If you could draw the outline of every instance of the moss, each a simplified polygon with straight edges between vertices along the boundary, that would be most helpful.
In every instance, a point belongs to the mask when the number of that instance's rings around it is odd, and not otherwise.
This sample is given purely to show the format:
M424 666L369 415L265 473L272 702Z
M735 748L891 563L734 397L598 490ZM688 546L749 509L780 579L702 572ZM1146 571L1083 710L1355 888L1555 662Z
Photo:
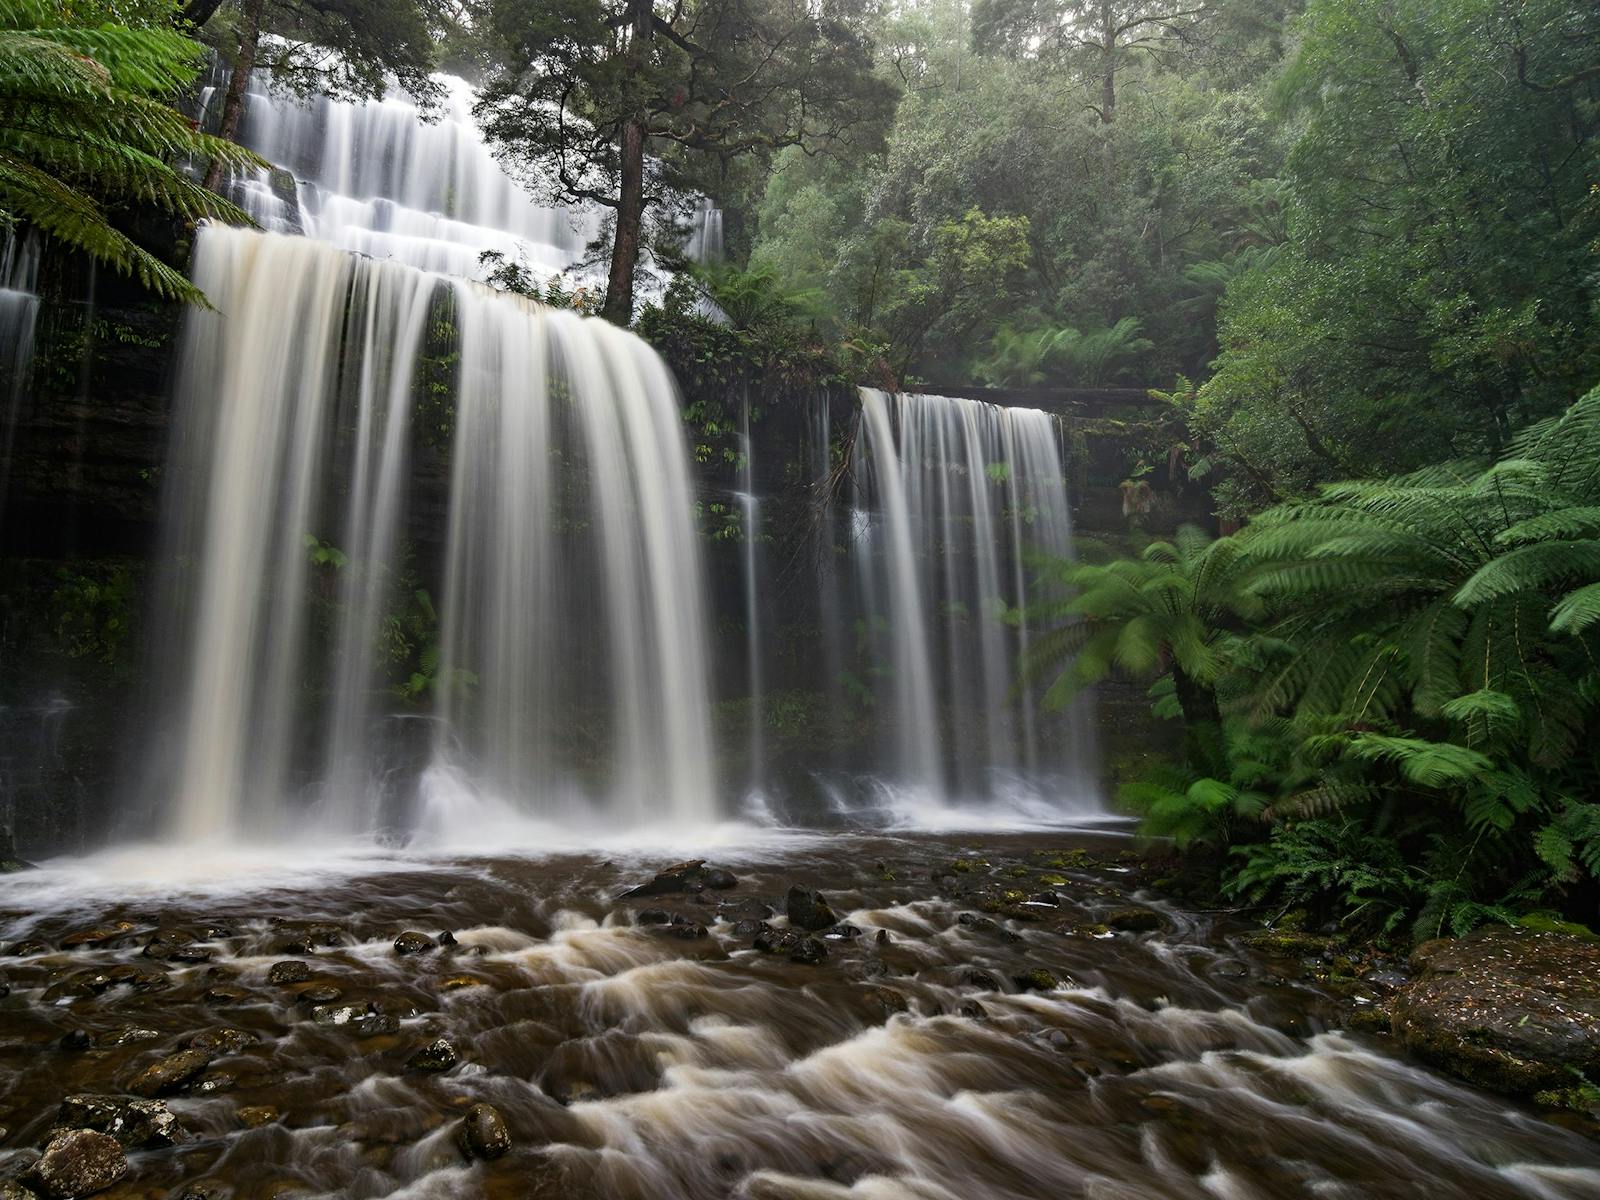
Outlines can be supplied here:
M1546 913L1530 913L1517 918L1516 925L1523 928L1544 932L1563 933L1590 942L1600 942L1600 934L1586 926L1575 922L1565 921Z

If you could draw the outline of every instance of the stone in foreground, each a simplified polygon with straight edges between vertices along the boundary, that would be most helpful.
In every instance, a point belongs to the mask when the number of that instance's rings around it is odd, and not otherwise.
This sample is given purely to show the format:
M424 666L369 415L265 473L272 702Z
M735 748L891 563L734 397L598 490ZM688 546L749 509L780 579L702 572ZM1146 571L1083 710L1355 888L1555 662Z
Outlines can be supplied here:
M1425 942L1411 956L1418 977L1400 989L1391 1007L1391 1026L1394 1036L1422 1059L1482 1086L1522 1095L1572 1085L1577 1071L1591 1078L1600 1077L1600 945L1567 934L1490 926L1460 939Z
M49 1141L41 1158L31 1166L22 1178L22 1183L49 1200L71 1200L106 1190L126 1177L129 1167L123 1150L114 1137L89 1129L73 1129L57 1133Z

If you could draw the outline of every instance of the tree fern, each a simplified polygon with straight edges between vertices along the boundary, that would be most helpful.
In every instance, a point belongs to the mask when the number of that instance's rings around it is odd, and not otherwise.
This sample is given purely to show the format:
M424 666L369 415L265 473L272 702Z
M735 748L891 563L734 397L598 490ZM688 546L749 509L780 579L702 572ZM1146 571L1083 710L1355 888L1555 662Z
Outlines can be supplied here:
M189 221L211 218L242 222L249 219L234 206L198 185L179 169L186 160L219 156L236 169L260 164L260 160L241 148L202 134L167 102L192 81L203 59L203 47L169 30L115 26L79 27L64 21L59 7L26 0L0 0L0 222L29 224L62 243L135 278L161 296L203 303L203 298L184 277L132 241L113 224L113 213L134 206L150 206Z

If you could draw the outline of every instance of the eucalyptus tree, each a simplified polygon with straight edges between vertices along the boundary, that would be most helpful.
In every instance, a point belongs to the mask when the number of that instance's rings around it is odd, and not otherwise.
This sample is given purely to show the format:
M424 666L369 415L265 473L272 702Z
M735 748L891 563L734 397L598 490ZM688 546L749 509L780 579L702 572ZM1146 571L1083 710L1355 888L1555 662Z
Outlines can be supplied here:
M713 166L794 146L815 154L878 142L893 89L875 75L866 13L855 0L557 0L536 6L519 0L494 0L489 17L502 45L504 65L486 85L477 109L483 128L506 160L553 202L592 202L611 210L614 224L604 316L623 325L633 318L635 274L643 245L645 214Z

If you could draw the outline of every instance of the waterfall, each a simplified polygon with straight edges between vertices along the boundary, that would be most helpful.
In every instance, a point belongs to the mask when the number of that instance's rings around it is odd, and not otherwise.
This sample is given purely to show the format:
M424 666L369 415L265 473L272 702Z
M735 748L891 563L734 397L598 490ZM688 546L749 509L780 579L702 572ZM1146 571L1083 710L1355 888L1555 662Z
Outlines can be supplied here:
M945 804L1017 795L1041 801L1040 809L1063 795L1082 801L1093 795L1093 756L1082 710L1044 722L1018 678L1018 662L1031 637L1025 603L1030 582L1028 555L1069 556L1072 528L1058 431L1048 413L939 396L892 394L865 388L860 391L861 416L851 462L850 529L856 566L854 610L868 661L856 677L872 690L894 786Z
M4 511L17 423L31 365L38 310L37 281L39 265L39 243L36 235L29 234L19 238L14 231L7 230L0 241L0 378L6 381L0 388L0 516Z
M713 814L701 587L684 441L672 380L661 361L631 333L398 263L357 256L313 239L204 226L191 273L218 311L190 313L180 368L178 477L166 503L175 559L190 566L166 643L186 648L168 811L173 832L186 839L282 834L317 797L316 828L352 834L413 827L427 816L381 772L381 715L398 704L384 689L396 639L437 637L413 663L448 733L435 740L435 763L509 811L567 820L586 814L637 824L654 817L696 821ZM443 422L449 426L445 540L437 576L412 599L401 554L420 441ZM438 600L436 633L399 631L397 609ZM330 567L337 601L326 633L307 628ZM426 372L453 357L452 406L439 410Z

